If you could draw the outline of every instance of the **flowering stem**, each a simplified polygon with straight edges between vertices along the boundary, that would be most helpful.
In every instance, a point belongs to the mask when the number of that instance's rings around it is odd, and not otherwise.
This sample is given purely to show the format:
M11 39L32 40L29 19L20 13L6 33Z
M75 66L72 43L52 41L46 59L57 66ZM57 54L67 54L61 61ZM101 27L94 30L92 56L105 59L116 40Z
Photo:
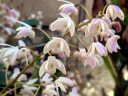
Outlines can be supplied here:
M115 71L113 66L112 63L112 62L109 56L104 56L103 59L105 64L107 68L111 74L115 82L117 82L119 85L119 82L117 80L117 76L116 71Z
M77 29L82 27L86 25L90 22L90 20L87 22L83 22L79 24L76 28Z
M38 93L41 87L42 86L39 86L34 96L37 96Z
M51 38L47 33L47 32L39 28L34 28L36 29L43 33L50 41L51 39Z
M33 61L21 71L21 73L17 75L15 79L9 84L1 91L0 95L2 95L2 93L3 93L16 82L19 77L24 73L32 66L33 66L36 61L45 53L41 52L37 57L35 57Z

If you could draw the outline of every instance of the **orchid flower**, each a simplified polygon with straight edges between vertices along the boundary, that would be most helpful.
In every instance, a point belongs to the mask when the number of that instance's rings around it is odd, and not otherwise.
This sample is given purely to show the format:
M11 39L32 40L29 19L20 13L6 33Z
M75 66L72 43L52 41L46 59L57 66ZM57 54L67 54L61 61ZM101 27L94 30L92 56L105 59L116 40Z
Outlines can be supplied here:
M109 32L109 28L105 21L101 19L97 18L96 18L92 19L92 20L88 25L86 28L85 32L85 36L91 36L89 35L96 36L98 35L102 32L108 33Z
M61 61L57 59L53 56L49 56L48 58L49 59L45 61L41 66L39 70L39 76L42 77L45 72L52 74L54 74L56 71L56 69L60 70L63 74L66 74L66 70L64 65Z
M37 87L32 86L32 84L33 84L39 79L35 78L34 79L30 79L29 81L24 84L23 83L23 87L24 89L33 91L37 90Z
M62 5L59 7L59 10L61 10L61 13L68 14L66 15L72 14L76 16L78 15L78 10L73 3L70 2L65 0L57 0L65 3L67 3Z
M91 52L86 52L86 51L83 47L81 50L80 48L78 52L74 52L76 53L74 55L79 58L79 59L85 66L88 65L92 67L90 68L95 68L98 63L99 65L99 62L96 56L97 55Z
M96 52L100 55L102 56L106 56L107 54L107 49L103 46L105 45L103 45L99 42L93 42L90 46L88 50L88 52L92 52L90 53L95 54Z
M120 8L118 6L114 5L109 5L106 10L106 14L104 15L108 15L107 16L112 18L112 20L115 20L117 17L121 19L122 20L124 20L124 14Z
M56 92L55 88L56 88L54 84L49 84L51 85L47 85L46 87L42 92L43 96L46 96L44 95L49 96L57 96L58 93Z
M66 86L73 86L74 84L75 83L71 80L65 77L58 77L60 78L56 79L54 83L55 83L56 88L57 92L59 87L61 90L61 91L66 92ZM58 91L58 93L59 93L59 92Z
M48 53L50 51L54 52L52 53L57 53L57 54L62 52L66 52L65 53L69 58L70 54L70 50L68 44L63 38L53 37L54 38L45 45L43 50L44 54Z
M68 31L69 33L70 31L71 38L74 34L75 30L75 25L71 18L67 15L63 13L60 13L60 15L64 18L59 18L52 23L51 22L50 27L51 31L59 31L64 33Z
M116 35L113 36L107 39L106 45L105 46L110 53L117 52L117 49L120 49L119 44L118 46L117 40L120 39L120 36Z
M50 78L50 74L48 73L44 73L46 74L42 77L40 81L43 83L49 84L52 83L53 78Z
M33 91L31 90L25 89L21 89L20 91L20 95L23 96L35 96Z
M14 72L10 78L11 80L15 79L18 74L20 74L20 72L19 68L15 68L14 71ZM27 76L24 74L22 74L18 79L17 81L20 81L27 80Z
M36 37L35 36L35 32L33 31L31 26L23 22L19 21L16 21L19 23L25 26L19 27L15 30L18 31L17 36L16 34L16 38L20 39L20 38L28 36L32 38Z
M1 43L0 42L0 46L6 46L6 48L4 48L0 49L0 60L3 60L1 61L5 60L5 57L7 61L4 61L10 63L10 65L14 65L15 62L19 54L19 48L17 47L12 46L7 44Z
M21 40L19 40L18 43L21 48L20 47L19 53L19 57L22 58L26 58L28 54L29 55L30 55L30 51L27 47L26 49L26 44Z

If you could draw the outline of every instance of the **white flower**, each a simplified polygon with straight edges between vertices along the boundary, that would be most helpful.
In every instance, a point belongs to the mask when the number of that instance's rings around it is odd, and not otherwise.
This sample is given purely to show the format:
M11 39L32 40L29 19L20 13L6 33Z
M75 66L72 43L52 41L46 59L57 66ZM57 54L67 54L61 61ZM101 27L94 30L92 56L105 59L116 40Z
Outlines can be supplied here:
M31 79L27 82L24 84L23 83L23 87L24 89L33 91L37 90L37 87L32 86L32 84L34 84L38 79L36 77L35 79Z
M56 71L56 69L60 70L63 74L66 74L66 70L64 64L53 56L49 56L48 58L49 59L45 61L41 66L39 70L39 76L42 77L45 72L52 74L54 74Z
M60 15L64 18L59 18L52 23L51 22L50 27L51 31L56 31L54 30L60 31L64 33L67 31L70 32L71 38L74 34L75 30L75 25L71 18L67 15L63 13L60 13Z
M60 77L56 80L55 81L54 83L56 87L57 92L59 87L61 90L61 91L66 92L66 86L73 86L74 84L75 83L71 80L65 77Z
M120 8L118 6L114 5L109 5L106 10L106 14L107 16L112 18L112 20L115 20L117 17L121 19L122 20L124 20L124 14Z
M10 78L11 80L15 79L18 74L20 74L20 72L19 68L15 68L14 71L14 72ZM27 80L27 76L24 74L22 74L18 79L17 81Z
M47 52L52 51L54 53L58 53L65 52L65 53L69 58L70 54L70 50L69 47L67 43L63 38L53 37L54 38L45 45L43 50L44 54L49 53Z
M25 26L19 27L15 30L18 31L17 36L16 34L16 38L19 38L17 39L28 36L32 38L36 37L35 36L35 32L33 31L31 26L23 22L17 21L19 23Z
M105 46L110 53L117 52L117 49L120 49L119 44L118 46L117 40L120 39L120 36L116 35L113 36L107 39L106 45Z
M30 55L30 50L27 48L26 47L25 41L24 43L22 40L18 40L18 43L21 48L20 47L19 54L19 58L27 58L28 55Z
M55 91L55 87L56 88L54 84L49 84L51 85L47 85L46 87L42 92L43 95L46 96L44 95L48 96L46 95L51 96L57 96L57 92Z
M77 16L78 14L78 10L73 3L69 2L65 0L57 0L65 3L67 3L62 5L59 7L59 11L60 9L62 14L63 13L68 14L66 15L72 14Z
M93 42L90 46L88 50L88 52L92 52L90 53L95 54L96 52L100 55L102 56L106 56L107 54L107 49L103 46L105 45L103 45L99 42Z
M20 91L20 95L23 96L35 96L32 90L26 89L21 89Z
M9 62L10 65L14 65L15 62L19 54L19 50L18 47L15 47L7 44L4 44L4 43L0 43L0 46L6 46L6 48L2 48L2 49L0 49L0 60L2 60L3 61L4 60L5 62ZM6 61L5 60L6 60Z
M52 83L53 78L50 78L50 74L48 73L44 73L46 74L42 77L40 81L43 83L49 84Z

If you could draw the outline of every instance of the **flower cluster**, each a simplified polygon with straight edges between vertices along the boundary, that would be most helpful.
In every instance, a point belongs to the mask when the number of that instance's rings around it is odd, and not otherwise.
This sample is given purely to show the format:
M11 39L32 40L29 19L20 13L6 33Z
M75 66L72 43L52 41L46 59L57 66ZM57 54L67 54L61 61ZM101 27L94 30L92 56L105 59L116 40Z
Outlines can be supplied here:
M61 17L57 18L54 22L51 23L49 29L52 31L58 31L62 33L62 37L53 37L51 38L46 32L41 29L38 30L42 31L50 40L43 46L43 51L39 54L35 54L33 49L28 46L23 42L22 38L26 37L30 37L30 39L35 38L36 34L33 27L25 23L18 20L20 14L15 11L16 10L10 9L4 5L2 5L2 7L7 15L6 19L11 21L10 23L12 24L17 23L22 25L24 26L19 26L16 30L17 34L15 39L20 39L18 40L18 44L17 46L13 46L8 44L2 43L0 43L1 48L0 51L0 59L6 66L6 84L11 84L4 88L4 90L9 87L15 83L15 87L19 85L22 85L21 89L19 94L22 96L36 96L39 92L41 89L41 95L44 96L60 96L61 93L67 93L67 87L69 86L73 87L71 92L70 92L68 96L78 96L77 89L78 88L74 87L76 83L70 79L63 76L67 74L65 64L64 64L61 59L60 61L57 56L63 53L64 56L70 57L71 51L73 50L70 50L69 45L65 38L66 35L70 34L69 38L74 38L80 34L75 34L75 33L80 31L84 32L83 36L87 38L90 37L94 40L90 43L89 47L84 46L84 48L79 48L79 46L75 47L75 49L77 49L74 54L85 66L88 65L95 69L96 65L100 63L97 57L98 56L102 57L107 56L109 52L110 53L117 52L120 48L117 41L121 37L118 35L116 35L116 32L120 32L121 30L121 26L119 22L118 23L117 18L123 20L124 20L124 15L120 8L119 7L115 5L111 5L107 6L106 11L99 14L96 18L88 19L87 19L82 22L81 21L82 26L79 26L79 24L76 24L80 27L76 27L73 16L77 16L78 14L78 10L73 3L69 2L65 0L57 0L64 3L64 4L59 7ZM14 67L14 71L11 75L9 81L7 77L8 71L8 67L12 66L16 66L18 60L16 59L24 59L26 64L24 69L20 72L20 68ZM26 75L28 67L29 68L33 68L33 66L35 66L39 69L38 76L33 78ZM41 13L37 14L39 15L38 19L43 18ZM60 72L64 75L56 75L57 72ZM28 58L32 56L33 57L35 56L32 61ZM44 61L42 63L41 61L42 57ZM41 65L37 64L35 63L41 63ZM31 73L34 70L32 69ZM43 58L48 57L45 59ZM17 92L16 90L15 95ZM80 42L81 44L81 39ZM15 81L17 82L12 82Z
M99 63L97 58L96 55L105 56L109 53L117 52L120 48L117 42L117 40L121 37L118 35L114 35L117 33L115 32L120 32L121 28L121 26L117 19L118 18L122 20L124 20L124 15L120 8L118 6L114 5L109 5L106 10L104 14L103 12L100 17L93 18L92 20L84 20L83 22L87 21L90 22L80 28L80 31L82 31L86 34L85 35L86 38L91 37L94 39L92 43L91 43L89 48L86 48L86 51L84 48L79 50L80 51L75 52L75 55L77 58L78 56L80 60L84 61L85 66L86 65L90 65L93 68ZM103 44L101 43L104 42ZM113 28L115 29L112 29Z

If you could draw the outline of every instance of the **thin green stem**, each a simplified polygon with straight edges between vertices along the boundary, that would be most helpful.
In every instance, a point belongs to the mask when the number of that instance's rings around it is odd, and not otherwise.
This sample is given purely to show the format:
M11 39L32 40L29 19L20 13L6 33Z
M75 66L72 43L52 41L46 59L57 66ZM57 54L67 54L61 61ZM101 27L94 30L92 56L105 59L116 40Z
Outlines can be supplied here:
M17 96L17 81L14 86L14 96Z
M33 86L37 86L37 87L41 85L39 84L27 84L19 81L17 82L23 85L28 85Z
M76 28L77 29L82 27L86 25L91 21L89 20L90 21L80 23Z
M14 88L10 90L5 92L2 96L5 96L11 92L15 90L15 88Z
M39 86L34 96L37 96L38 93L41 87L42 86Z
M51 38L47 33L47 32L39 28L34 28L36 29L43 33L50 41L51 39Z
M43 55L43 52L41 53L36 57L34 59L31 63L22 70L20 74L18 74L14 80L9 84L1 91L0 95L2 95L2 93L3 93L16 82L19 77L24 73L31 67L32 67L37 60Z

